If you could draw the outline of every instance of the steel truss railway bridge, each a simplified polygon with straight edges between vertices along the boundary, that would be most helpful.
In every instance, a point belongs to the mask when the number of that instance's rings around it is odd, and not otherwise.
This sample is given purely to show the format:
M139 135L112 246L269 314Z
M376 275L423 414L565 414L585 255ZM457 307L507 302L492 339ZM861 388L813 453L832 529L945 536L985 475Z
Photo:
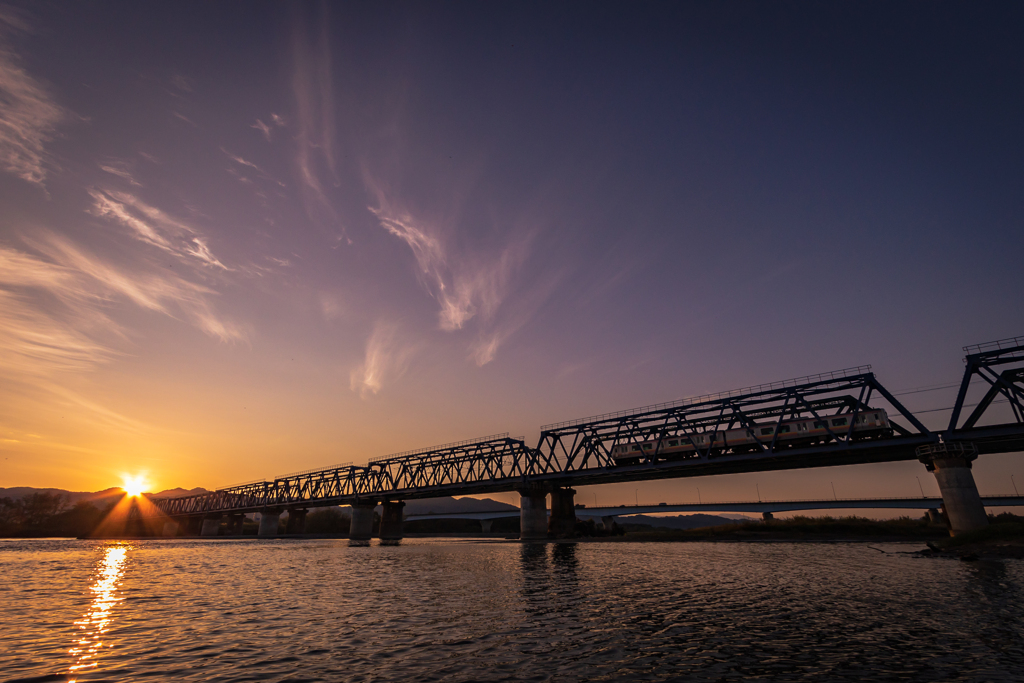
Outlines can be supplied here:
M364 465L344 465L306 471L230 487L200 495L149 500L153 505L133 506L129 522L149 528L162 520L164 535L184 533L219 535L226 519L228 533L240 533L244 514L261 513L259 536L277 536L281 513L288 512L286 533L300 533L309 507L352 505L351 539L368 539L372 535L374 507L383 504L379 532L381 539L401 538L404 500L517 491L521 496L521 538L536 539L571 534L576 518L573 486L920 459L936 477L952 534L988 523L970 468L978 454L1024 451L1024 337L1019 337L965 348L965 370L947 429L932 432L879 382L869 365L543 426L536 448L502 434L379 458ZM782 420L812 418L824 424L828 435L811 445L792 446L777 439ZM885 408L893 430L891 435L863 438L853 432L859 414ZM753 447L721 449L705 435L732 429L747 429L753 437ZM654 442L633 465L618 464L611 454L614 446ZM683 459L660 451L669 436L694 446ZM994 403L1008 403L1012 420L991 425ZM981 384L986 391L976 404L965 404L971 384ZM834 427L834 416L847 416L846 428ZM766 426L775 427L767 437L759 435Z

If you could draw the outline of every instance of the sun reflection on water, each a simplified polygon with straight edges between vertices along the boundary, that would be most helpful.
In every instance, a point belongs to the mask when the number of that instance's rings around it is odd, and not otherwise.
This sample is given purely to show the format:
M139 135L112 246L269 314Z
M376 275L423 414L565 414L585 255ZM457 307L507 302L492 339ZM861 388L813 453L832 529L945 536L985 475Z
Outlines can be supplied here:
M96 581L90 588L93 594L93 599L88 612L76 624L82 632L75 646L68 651L76 661L69 668L72 674L95 668L99 665L96 659L103 648L112 648L113 644L105 641L105 635L110 628L112 608L121 600L117 593L123 575L128 549L128 545L118 545L106 548L103 558L98 567L98 576ZM67 683L74 683L74 678Z

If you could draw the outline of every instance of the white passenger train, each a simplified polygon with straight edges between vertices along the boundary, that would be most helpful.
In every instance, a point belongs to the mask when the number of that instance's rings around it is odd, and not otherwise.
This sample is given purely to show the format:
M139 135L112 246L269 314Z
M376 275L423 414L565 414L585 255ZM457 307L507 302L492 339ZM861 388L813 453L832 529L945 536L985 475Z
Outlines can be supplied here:
M692 434L680 434L664 437L660 441L656 439L613 446L612 457L618 465L638 464L656 454L658 460L669 460L695 457L706 452L710 443L712 455L728 451L743 453L759 450L758 442L768 447L774 438L777 447L789 447L806 446L826 442L835 436L844 437L850 430L853 414L845 414L820 418L805 418L782 421L778 426L778 435L775 439L776 424L767 425L761 424L749 429L741 428ZM859 439L890 436L894 433L885 410L873 409L857 414L852 431L852 438Z

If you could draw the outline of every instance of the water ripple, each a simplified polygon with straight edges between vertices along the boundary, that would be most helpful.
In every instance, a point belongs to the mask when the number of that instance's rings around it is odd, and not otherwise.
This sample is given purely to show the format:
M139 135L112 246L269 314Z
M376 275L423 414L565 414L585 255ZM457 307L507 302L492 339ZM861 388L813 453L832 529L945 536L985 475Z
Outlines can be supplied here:
M596 681L609 680L778 681L1017 681L1024 670L1024 616L1020 610L1024 564L1019 561L962 563L897 554L908 546L884 546L885 555L857 544L520 544L413 540L394 546L350 547L345 541L156 541L127 544L80 541L0 541L0 565L7 580L0 592L6 628L0 631L0 670L8 681L178 680L183 681Z

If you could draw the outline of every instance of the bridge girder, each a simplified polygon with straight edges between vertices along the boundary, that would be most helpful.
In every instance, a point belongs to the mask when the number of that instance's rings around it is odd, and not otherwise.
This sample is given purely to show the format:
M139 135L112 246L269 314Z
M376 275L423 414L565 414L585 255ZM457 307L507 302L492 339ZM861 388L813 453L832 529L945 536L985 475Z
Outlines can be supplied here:
M1024 337L970 348L964 377L948 430L941 434L931 432L890 393L866 366L542 427L537 449L505 434L381 458L363 466L350 465L316 470L225 488L206 494L153 501L160 514L173 517L234 512L256 512L298 507L356 504L377 501L488 493L512 490L529 483L553 487L916 459L916 447L944 439L972 441L982 453L1024 450ZM830 418L839 415L851 415L848 428L835 430L826 420L827 438L821 443L795 447L777 441L781 421L803 417ZM712 441L701 447L696 436L740 427L751 428L775 426L769 439L754 433L756 444L745 453L714 448ZM853 432L858 414L876 409L872 400L885 401L894 435L863 439ZM636 465L617 465L611 451L617 445L653 440L659 444ZM977 423L1000 394L1010 403L1017 423L980 427ZM975 411L957 428L968 386L976 374L990 385ZM687 438L694 447L694 456L670 461L658 450L663 437Z

